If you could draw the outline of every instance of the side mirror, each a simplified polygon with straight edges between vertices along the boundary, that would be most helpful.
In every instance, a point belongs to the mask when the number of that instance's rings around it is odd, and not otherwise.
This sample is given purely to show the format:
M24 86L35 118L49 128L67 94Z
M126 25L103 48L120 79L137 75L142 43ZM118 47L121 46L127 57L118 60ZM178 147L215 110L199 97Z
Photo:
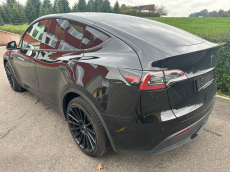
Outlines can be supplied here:
M12 42L7 43L6 49L9 50L16 50L17 48L16 42L14 41L10 41Z

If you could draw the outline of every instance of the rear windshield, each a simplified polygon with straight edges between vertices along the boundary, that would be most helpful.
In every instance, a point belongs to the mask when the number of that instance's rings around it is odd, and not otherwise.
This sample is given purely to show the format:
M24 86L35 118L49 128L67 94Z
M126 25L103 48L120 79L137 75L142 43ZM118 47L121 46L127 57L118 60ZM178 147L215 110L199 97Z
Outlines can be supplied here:
M179 46L192 45L204 42L204 40L189 33L177 28L158 22L151 20L134 17L133 18L129 18L129 20L126 19L128 18L121 19L117 21L108 20L102 21L101 22L111 26L117 28L130 34L141 39L150 44L156 44L166 46Z

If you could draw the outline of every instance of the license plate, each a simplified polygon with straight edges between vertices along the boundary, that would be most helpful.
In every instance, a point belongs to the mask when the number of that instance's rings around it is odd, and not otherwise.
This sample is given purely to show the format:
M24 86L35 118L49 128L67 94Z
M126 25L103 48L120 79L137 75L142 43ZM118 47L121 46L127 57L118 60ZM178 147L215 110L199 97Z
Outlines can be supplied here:
M197 79L195 81L196 87L196 91L200 91L206 88L212 83L215 78L215 76L214 71L212 71L208 73L203 75Z

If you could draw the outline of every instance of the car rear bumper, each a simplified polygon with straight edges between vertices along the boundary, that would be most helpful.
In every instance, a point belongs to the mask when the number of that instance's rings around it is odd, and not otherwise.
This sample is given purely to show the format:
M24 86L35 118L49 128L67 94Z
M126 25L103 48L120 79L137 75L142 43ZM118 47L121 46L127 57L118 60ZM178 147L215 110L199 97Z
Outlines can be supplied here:
M214 106L215 100L214 96L213 99L206 103L205 108L201 107L199 113L191 118L187 120L181 121L176 118L163 121L159 122L149 123L138 123L135 121L128 118L122 118L105 115L102 114L108 129L111 138L113 143L113 147L116 152L121 152L146 156L163 152L170 150L188 142L194 139L204 128L208 120L210 114ZM182 132L190 127L188 131L180 135L177 134Z
M145 156L149 156L149 155L161 153L175 148L193 140L197 136L203 131L206 125L213 108L213 105L210 110L199 120L191 125L185 128L184 129L173 134L162 141L155 147L151 150L143 151L135 151L120 150L121 152L139 155ZM178 135L180 133L188 129L189 129L188 131L182 134ZM177 135L179 136L176 136Z

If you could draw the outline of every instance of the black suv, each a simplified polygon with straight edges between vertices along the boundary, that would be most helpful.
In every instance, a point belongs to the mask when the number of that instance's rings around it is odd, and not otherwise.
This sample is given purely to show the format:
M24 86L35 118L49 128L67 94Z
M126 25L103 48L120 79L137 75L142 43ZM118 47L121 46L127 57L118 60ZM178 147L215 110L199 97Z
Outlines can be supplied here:
M214 74L214 70L217 64L216 57L218 45L209 42L177 28L151 20L124 15L96 13L68 13L49 15L39 18L30 25L24 34L18 46L14 41L7 44L7 51L4 55L4 64L9 83L14 91L28 90L57 110L63 113L68 122L69 128L74 140L83 152L90 156L99 156L106 152L112 145L113 150L142 155L149 155L169 150L193 139L203 130L214 105L214 99L216 91L216 84Z

